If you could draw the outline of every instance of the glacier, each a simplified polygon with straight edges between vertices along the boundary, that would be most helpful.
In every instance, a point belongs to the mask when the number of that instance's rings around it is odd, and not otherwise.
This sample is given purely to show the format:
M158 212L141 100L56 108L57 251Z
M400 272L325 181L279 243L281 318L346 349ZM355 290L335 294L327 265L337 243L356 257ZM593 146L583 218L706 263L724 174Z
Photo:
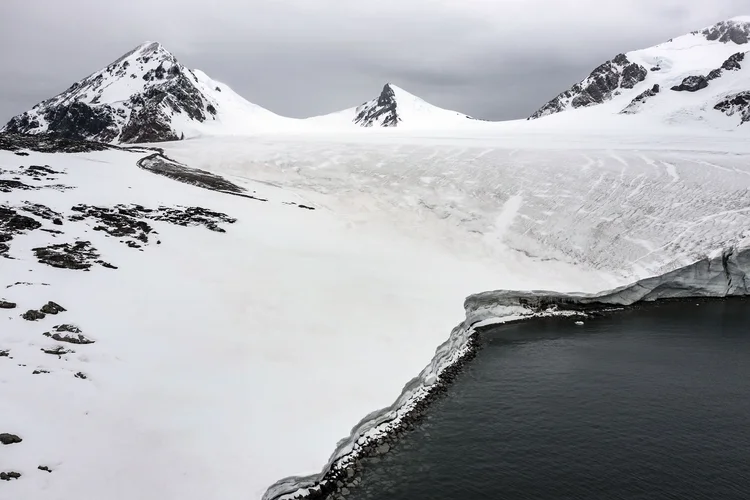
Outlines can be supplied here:
M41 132L37 138L0 136L0 395L10 410L0 416L0 432L14 432L24 440L3 449L4 464L23 476L2 486L11 498L277 499L298 496L334 472L345 470L369 446L382 440L440 385L470 351L473 333L492 324L550 315L575 315L662 299L747 295L750 264L750 128L745 125L748 64L738 55L747 43L747 19L739 19L613 59L618 86L606 86L606 100L527 121L485 122L435 107L390 83L382 91L388 95L338 113L301 120L287 119L255 106L198 71L185 69L159 44L146 44L20 118L21 132ZM194 120L182 103L158 100L152 109L169 129L157 148L52 140L45 114L83 104L110 110L116 127L86 138L117 142L143 94L155 97L173 72L187 77L186 92L195 96ZM670 90L691 75L709 75L726 65L721 73L695 92ZM91 344L62 343L49 333L63 327L80 329ZM40 311L51 300L66 310L34 320L25 311Z

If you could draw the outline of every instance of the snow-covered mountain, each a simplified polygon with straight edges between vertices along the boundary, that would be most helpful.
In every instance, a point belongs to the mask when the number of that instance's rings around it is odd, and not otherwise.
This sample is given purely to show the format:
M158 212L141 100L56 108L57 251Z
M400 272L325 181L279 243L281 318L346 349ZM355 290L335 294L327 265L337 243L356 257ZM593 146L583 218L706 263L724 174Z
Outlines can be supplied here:
M431 104L395 85L386 83L379 96L358 106L326 115L310 118L304 121L320 125L375 127L421 128L425 129L464 126L473 118L460 112L444 109Z
M241 133L259 129L288 120L247 101L224 84L213 80L201 71L188 69L158 42L146 42L113 62L103 69L75 83L64 92L35 106L30 110L12 118L3 130L14 133L35 134L51 132L67 138L126 143L166 141L206 134Z
M648 48L620 54L594 69L590 75L544 105L528 119L533 119L584 108L597 108L596 114L646 114L666 123L707 122L721 127L734 126L750 120L750 69L745 61L745 54L749 49L750 17L737 17Z

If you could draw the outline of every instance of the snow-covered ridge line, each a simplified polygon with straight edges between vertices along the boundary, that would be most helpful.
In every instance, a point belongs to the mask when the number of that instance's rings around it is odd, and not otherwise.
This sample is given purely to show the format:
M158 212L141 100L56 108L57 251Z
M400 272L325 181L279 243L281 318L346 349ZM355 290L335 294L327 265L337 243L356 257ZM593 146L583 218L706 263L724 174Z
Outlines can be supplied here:
M594 294L504 290L484 292L467 297L464 304L466 318L452 330L448 340L438 347L431 363L406 385L401 395L391 406L371 413L354 427L350 436L340 441L327 465L319 474L305 477L290 477L280 480L268 489L262 500L284 500L306 496L327 497L334 487L331 478L346 477L346 472L358 458L383 442L408 419L415 410L419 411L429 404L429 397L454 376L458 366L473 352L472 338L481 327L546 316L569 316L594 311L603 311L666 299L715 298L750 296L750 240L746 239L736 245L726 248L689 265L661 275L640 280L628 285Z

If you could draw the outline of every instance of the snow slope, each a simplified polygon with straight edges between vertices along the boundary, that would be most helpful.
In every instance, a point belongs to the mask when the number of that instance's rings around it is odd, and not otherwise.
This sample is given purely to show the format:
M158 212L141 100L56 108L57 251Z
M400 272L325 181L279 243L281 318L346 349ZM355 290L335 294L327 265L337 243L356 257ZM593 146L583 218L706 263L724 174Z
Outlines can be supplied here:
M220 173L266 202L199 189L136 168L136 161L147 154L117 151L19 156L0 150L1 180L15 177L32 186L64 184L75 189L11 190L3 204L18 209L33 201L61 213L62 226L31 214L43 227L14 237L9 243L11 260L1 259L0 299L18 303L17 309L3 310L0 346L11 357L0 357L0 396L13 410L0 414L0 432L18 433L25 441L3 448L1 470L22 472L21 479L2 484L0 498L261 498L271 485L285 477L315 475L329 462L338 442L365 416L396 401L405 383L429 365L436 348L463 317L462 302L468 294L501 288L597 291L678 266L741 239L749 226L749 143L735 134L695 135L612 129L607 136L564 131L545 132L541 121L525 123L529 130L487 137L469 134L340 133L333 135L260 135L253 138L203 138L163 144L169 155L191 166ZM140 204L147 208L199 206L234 216L236 223L218 223L227 233L145 219L159 234L134 249L101 231L97 219L76 220L75 204L95 205ZM35 259L32 248L77 239L88 240L115 270L96 265L89 271L51 268ZM60 323L75 323L95 345L67 345L41 335ZM18 315L53 300L68 310L33 323ZM53 179L26 177L18 165L48 165L61 173ZM273 492L293 491L303 481L292 479L280 482ZM76 351L59 357L39 351L57 345Z
M418 129L461 128L477 122L472 118L462 113L437 107L395 85L387 83L378 97L366 102L359 106L330 114L306 119L306 124L317 127L349 128L353 126L366 127L397 127L401 129Z
M742 61L738 70L724 70L704 88L694 91L672 91L688 77L705 77L722 66L733 54L743 54L749 50L747 35L750 31L750 17L738 17L652 47L625 53L597 68L589 77L546 104L530 118L535 119L557 114L565 115L555 118L559 124L569 121L586 121L590 123L609 115L616 115L629 107L637 97L657 86L657 92L627 112L644 115L653 122L674 125L706 125L711 128L731 130L741 124L740 115L729 116L714 107L729 95L750 91L750 60ZM626 79L625 73L627 65L631 68Z
M35 106L29 111L15 117L4 127L4 131L34 134L53 132L70 138L129 143L162 141L206 135L239 134L287 126L295 121L281 117L247 101L224 84L213 80L201 71L188 69L177 61L175 57L157 42L145 42L101 70L72 85L68 90Z

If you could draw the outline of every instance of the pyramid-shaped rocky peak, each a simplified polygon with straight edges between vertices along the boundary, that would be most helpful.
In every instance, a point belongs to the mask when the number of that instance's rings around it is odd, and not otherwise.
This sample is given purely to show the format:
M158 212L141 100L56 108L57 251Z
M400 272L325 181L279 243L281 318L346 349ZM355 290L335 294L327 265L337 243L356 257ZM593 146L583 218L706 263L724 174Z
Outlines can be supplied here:
M356 108L354 123L364 127L380 126L385 127L395 127L401 120L398 115L396 93L390 83L386 83L381 92L378 98L367 102Z
M173 117L181 115L180 123L201 123L214 119L217 112L217 101L211 97L219 88L209 84L211 80L201 81L196 73L180 64L175 57L158 42L146 42L125 54L101 70L75 83L62 93L38 104L28 111L11 119L3 131L25 134L48 133L66 138L127 143L164 141L179 139L183 134L172 125Z

